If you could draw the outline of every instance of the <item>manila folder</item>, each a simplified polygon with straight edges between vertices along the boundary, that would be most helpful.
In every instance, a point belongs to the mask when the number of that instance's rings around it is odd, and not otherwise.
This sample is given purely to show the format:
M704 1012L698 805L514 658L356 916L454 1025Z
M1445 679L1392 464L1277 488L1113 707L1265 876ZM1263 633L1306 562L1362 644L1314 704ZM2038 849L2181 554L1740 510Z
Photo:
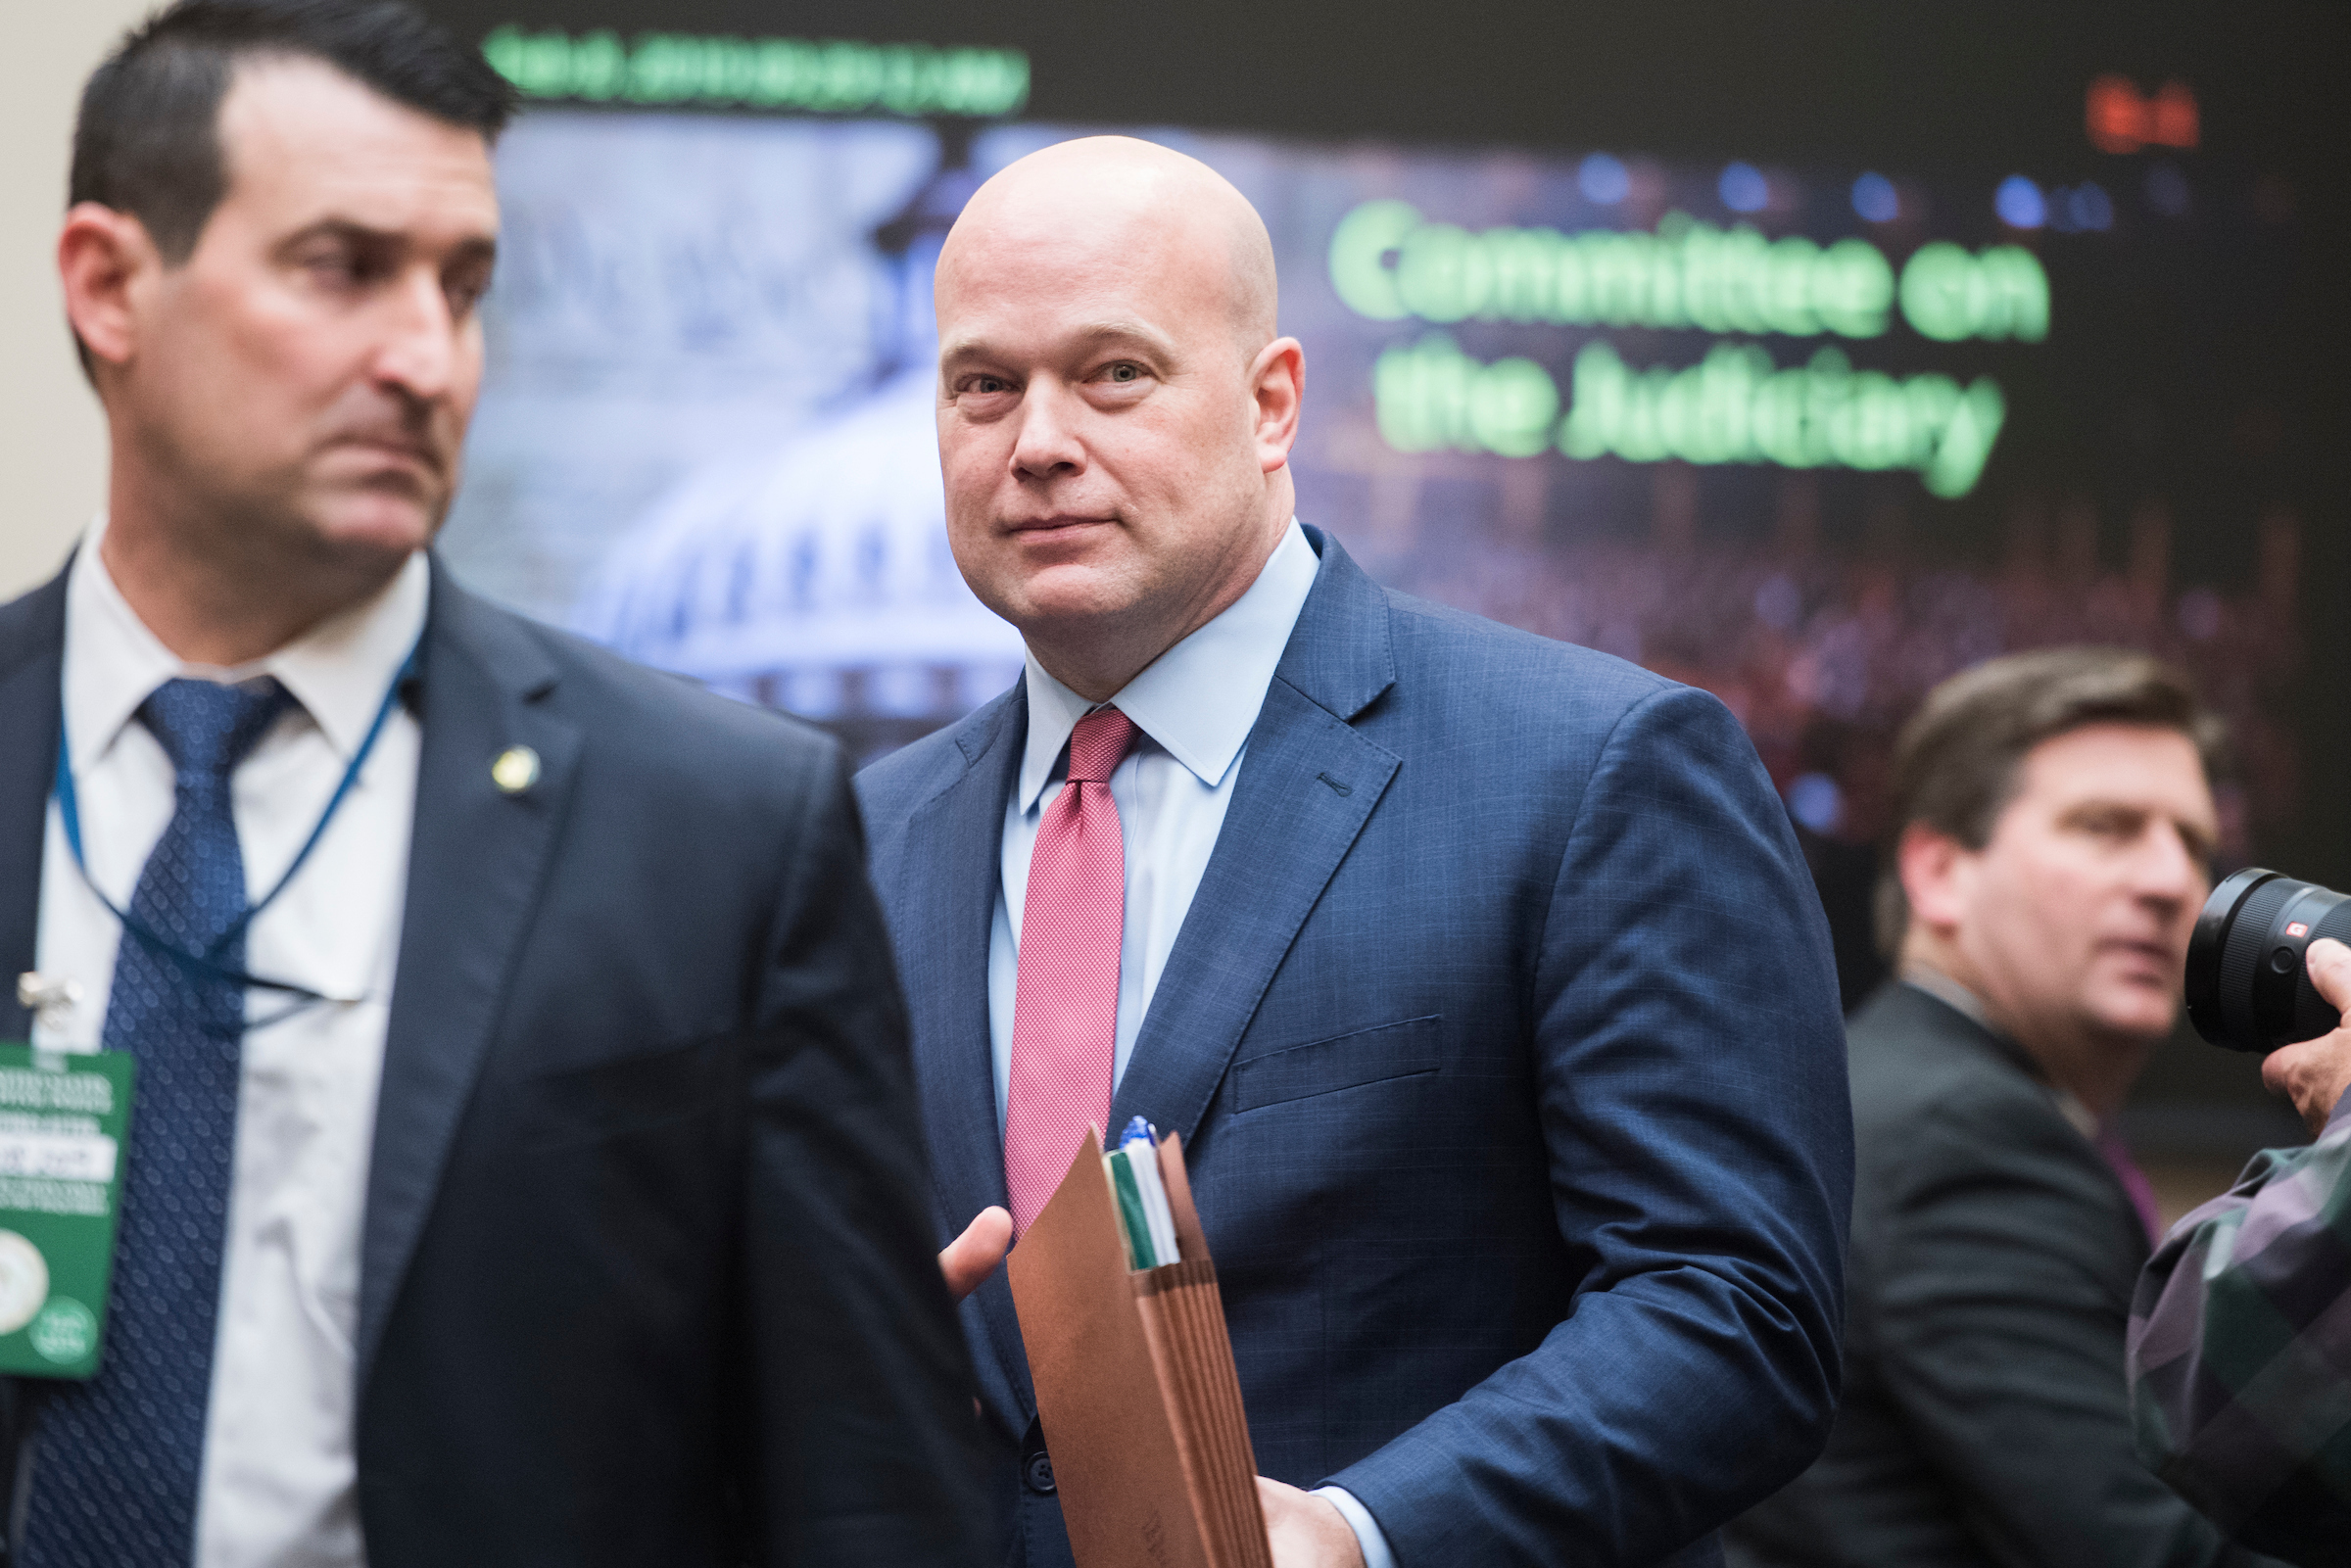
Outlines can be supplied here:
M1256 1489L1256 1468L1215 1274L1185 1179L1179 1140L1172 1135L1158 1146L1160 1167L1176 1230L1181 1261L1146 1270L1130 1270L1097 1129L1078 1151L1062 1183L1011 1254L1008 1271L1064 1516L1079 1568L1271 1568L1271 1553Z

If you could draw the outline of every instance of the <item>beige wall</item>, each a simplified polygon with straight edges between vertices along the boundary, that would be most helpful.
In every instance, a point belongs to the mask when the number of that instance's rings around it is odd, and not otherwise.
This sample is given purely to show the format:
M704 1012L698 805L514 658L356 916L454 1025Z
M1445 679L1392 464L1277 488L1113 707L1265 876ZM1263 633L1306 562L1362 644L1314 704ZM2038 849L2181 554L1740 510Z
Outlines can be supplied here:
M156 0L7 0L14 53L10 91L0 99L0 598L48 577L102 497L106 443L97 405L80 376L63 320L52 251L65 195L72 122L81 84L115 38L149 10Z

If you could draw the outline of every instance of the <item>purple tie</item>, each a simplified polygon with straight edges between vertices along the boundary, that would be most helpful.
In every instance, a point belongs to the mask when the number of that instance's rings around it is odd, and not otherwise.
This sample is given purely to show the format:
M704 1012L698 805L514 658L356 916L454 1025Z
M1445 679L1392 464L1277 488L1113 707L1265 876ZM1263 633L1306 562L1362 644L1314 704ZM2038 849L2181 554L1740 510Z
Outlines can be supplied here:
M2119 1130L2110 1124L2099 1135L2096 1145L2130 1198L2152 1246L2160 1245L2163 1233L2160 1207L2150 1181L2132 1156Z

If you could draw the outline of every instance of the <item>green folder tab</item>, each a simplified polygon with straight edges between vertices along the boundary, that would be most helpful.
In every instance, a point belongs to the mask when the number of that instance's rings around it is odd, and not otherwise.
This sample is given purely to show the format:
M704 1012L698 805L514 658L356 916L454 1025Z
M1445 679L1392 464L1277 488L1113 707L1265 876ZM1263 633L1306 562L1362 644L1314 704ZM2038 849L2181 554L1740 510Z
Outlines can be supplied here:
M0 1044L0 1373L76 1380L92 1378L99 1367L120 1197L134 1068L129 1054L38 1052L24 1044Z
M1102 1157L1111 1176L1116 1202L1115 1208L1126 1243L1131 1269L1142 1270L1157 1266L1160 1260L1157 1257L1140 1188L1130 1163L1122 1150Z

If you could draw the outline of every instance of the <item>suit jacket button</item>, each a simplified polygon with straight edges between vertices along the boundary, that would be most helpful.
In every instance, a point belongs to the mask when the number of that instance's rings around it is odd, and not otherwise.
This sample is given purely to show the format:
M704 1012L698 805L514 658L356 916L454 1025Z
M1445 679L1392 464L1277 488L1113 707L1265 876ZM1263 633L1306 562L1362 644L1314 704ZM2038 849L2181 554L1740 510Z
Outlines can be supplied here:
M1053 1495L1057 1488L1049 1453L1041 1450L1029 1455L1023 1467L1023 1479L1029 1489L1040 1495Z

